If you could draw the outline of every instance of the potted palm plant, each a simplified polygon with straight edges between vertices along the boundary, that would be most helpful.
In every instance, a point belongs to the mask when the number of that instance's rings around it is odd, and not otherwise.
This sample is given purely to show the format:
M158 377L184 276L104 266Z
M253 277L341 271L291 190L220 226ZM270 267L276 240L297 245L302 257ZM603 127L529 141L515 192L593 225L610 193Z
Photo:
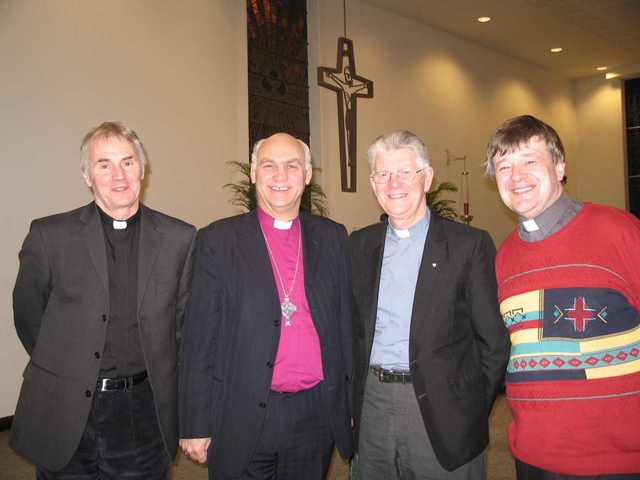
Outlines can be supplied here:
M454 183L445 181L440 183L437 188L431 191L426 194L427 203L433 212L438 214L443 217L456 221L459 221L458 211L453 206L456 202L453 200L441 198L442 194L450 192L457 192L458 188Z

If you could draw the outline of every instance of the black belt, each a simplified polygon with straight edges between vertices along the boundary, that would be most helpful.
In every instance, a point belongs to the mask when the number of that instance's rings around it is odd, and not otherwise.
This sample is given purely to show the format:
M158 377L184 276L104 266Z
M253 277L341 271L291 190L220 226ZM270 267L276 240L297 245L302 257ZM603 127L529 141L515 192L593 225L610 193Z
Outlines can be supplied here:
M146 371L139 374L130 377L110 379L106 378L98 379L97 388L102 391L125 390L129 388L138 385L144 381L148 378L148 374Z
M372 367L370 368L372 373L376 376L379 381L386 383L412 383L412 378L410 373L399 372L395 372L391 370L387 370L379 367Z

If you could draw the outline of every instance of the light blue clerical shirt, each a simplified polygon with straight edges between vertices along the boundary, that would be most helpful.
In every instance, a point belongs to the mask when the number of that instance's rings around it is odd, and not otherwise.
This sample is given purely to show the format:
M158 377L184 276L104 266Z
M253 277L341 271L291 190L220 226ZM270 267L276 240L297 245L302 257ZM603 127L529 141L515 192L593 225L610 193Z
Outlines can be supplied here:
M411 319L415 290L430 222L430 212L428 209L426 215L413 226L405 230L396 230L389 224L387 228L381 273L375 329L370 365L401 372L409 372L409 339Z

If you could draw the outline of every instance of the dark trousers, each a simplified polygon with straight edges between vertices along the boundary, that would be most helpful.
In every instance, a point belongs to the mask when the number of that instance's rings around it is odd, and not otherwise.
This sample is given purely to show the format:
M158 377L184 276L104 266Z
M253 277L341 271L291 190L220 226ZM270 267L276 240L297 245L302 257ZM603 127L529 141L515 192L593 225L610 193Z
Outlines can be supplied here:
M334 446L334 440L329 421L328 413L322 390L322 383L310 389L294 393L281 393L272 391L269 396L266 416L258 443L245 472L238 479L317 480L325 479L329 469ZM209 465L209 476L210 480L230 480L231 477L224 476L214 470L215 465ZM216 448L212 443L211 448Z
M362 480L483 480L485 471L485 457L484 452L468 463L451 472L446 471L439 463L436 457L426 430L412 384L390 383L380 382L375 374L369 373L365 390L361 421L358 451L358 478Z
M82 438L76 452L67 466L58 472L50 472L39 466L35 469L37 480L117 480L121 479L168 480L169 476L170 459L163 442L158 423L153 395L149 381L146 380L140 384L126 390L101 392L100 390L94 390L90 415Z
M579 476L560 474L547 471L538 468L520 461L521 460L516 459L516 472L518 480L640 480L640 473L622 474L612 474L592 476Z

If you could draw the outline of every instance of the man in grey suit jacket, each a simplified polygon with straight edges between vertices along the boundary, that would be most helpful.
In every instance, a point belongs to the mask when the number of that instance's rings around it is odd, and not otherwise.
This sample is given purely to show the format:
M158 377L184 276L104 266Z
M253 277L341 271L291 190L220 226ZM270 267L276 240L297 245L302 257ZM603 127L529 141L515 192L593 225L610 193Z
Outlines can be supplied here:
M494 267L495 247L487 232L443 219L429 210L425 197L434 176L426 146L416 135L406 131L395 131L377 138L368 150L372 187L389 220L355 231L349 239L352 305L356 333L355 416L356 449L358 453L360 479L417 479L478 480L484 478L484 451L488 443L488 416L502 383L509 352L509 340L498 309Z
M292 480L325 479L335 444L343 458L352 455L349 396L353 371L353 333L348 304L347 269L347 235L344 227L328 219L299 212L300 200L312 174L309 149L304 143L286 134L277 134L255 144L252 157L251 178L256 187L259 208L249 213L214 222L199 232L193 287L188 303L180 359L180 445L192 459L208 463L210 479L238 478Z
M118 122L106 122L87 133L81 148L81 171L87 186L92 189L95 201L76 210L33 221L20 253L20 267L13 295L15 328L30 357L12 426L10 445L19 453L35 463L38 479L107 478L168 479L170 463L177 451L178 431L177 419L178 349L185 305L193 271L196 232L193 226L145 207L138 201L146 161L145 149L134 131Z

